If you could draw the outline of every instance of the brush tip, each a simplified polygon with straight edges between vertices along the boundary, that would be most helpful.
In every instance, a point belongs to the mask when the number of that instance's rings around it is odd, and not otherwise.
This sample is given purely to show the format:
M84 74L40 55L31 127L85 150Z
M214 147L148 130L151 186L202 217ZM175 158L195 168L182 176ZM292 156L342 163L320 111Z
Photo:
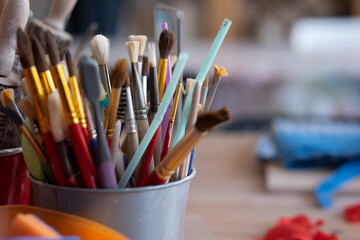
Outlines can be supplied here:
M142 66L142 76L147 76L149 71L149 58L146 56L143 57Z
M223 66L219 68L219 66L215 64L214 65L214 75L218 77L219 78L224 76L228 76L227 70L223 67Z
M228 109L226 106L221 109L217 111L214 111L206 113L199 115L195 124L196 129L201 132L206 132L210 130L217 125L223 122L228 121L231 119L230 114Z
M127 59L121 59L116 62L116 63L113 70L111 71L111 75L112 87L115 88L120 88L125 82L128 77L129 79L128 72L128 64L126 60Z
M8 89L4 89L1 93L1 102L3 106L5 106L11 101L14 99L14 90L9 88Z
M175 39L173 34L171 31L164 29L160 35L159 40L159 46L160 58L163 59L167 59L170 54L171 51L175 42Z
M34 66L34 60L30 41L28 35L19 27L17 31L17 44L18 52L20 57L20 61L24 69L29 67Z
M156 56L155 43L153 42L149 42L148 44L148 48L147 48L148 50L149 64L151 68L156 68L157 64L156 60Z
M94 59L96 60L99 65L106 65L109 59L109 54L110 44L109 39L104 36L105 35L97 34L99 35L95 35L90 42L90 45Z
M56 42L54 37L51 32L47 30L45 33L46 41L46 46L48 54L49 54L51 65L54 66L60 63L60 58Z
M49 67L45 57L45 51L43 48L43 47L40 42L36 37L32 36L31 39L32 47L35 63L36 66L39 72L44 72L49 69Z
M126 42L126 45L128 53L131 63L136 63L138 62L139 46L139 42L137 41L128 41L130 42Z
M75 65L74 65L72 56L70 51L68 50L66 53L66 60L67 66L69 73L70 76L75 76Z
M147 40L147 36L145 35L130 35L129 37L129 41L138 41L139 43L139 56L143 56L144 54L145 49Z

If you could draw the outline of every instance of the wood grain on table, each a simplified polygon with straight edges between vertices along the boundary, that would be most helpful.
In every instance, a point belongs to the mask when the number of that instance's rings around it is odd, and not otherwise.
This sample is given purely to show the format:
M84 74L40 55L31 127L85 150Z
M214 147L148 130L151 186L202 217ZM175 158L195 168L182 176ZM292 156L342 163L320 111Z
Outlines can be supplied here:
M293 216L301 213L310 216L312 220L325 219L325 224L321 229L328 233L337 233L340 239L351 240L360 239L360 224L349 224L343 219L342 210L346 205L360 202L360 194L340 193L335 197L334 206L330 209L325 210L318 207L311 193L280 193L268 192L265 188L262 166L256 161L253 153L258 136L257 134L215 132L208 135L198 144L194 161L197 174L191 183L185 219L185 240L198 239L214 239L218 240L253 239L257 237L262 237L267 230L274 225L281 216Z

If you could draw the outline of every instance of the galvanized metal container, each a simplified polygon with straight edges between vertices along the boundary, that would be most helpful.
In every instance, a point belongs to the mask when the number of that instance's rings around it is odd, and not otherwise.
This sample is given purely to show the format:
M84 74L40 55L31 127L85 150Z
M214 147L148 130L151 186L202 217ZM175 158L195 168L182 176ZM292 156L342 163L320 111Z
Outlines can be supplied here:
M90 219L110 227L135 240L144 240L148 239L165 240L179 240L183 239L183 225L190 183L190 180L195 176L196 172L193 167L192 174L181 180L164 185L136 188L130 188L113 190L107 189L86 189L62 187L47 184L34 179L28 174L31 181L34 194L35 205L37 206L69 213Z

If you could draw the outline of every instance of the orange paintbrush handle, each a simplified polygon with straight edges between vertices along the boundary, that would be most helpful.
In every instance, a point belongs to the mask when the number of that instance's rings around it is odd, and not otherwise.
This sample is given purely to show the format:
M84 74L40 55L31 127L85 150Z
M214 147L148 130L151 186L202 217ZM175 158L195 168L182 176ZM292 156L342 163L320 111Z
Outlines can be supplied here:
M171 138L174 125L174 121L173 120L169 120L168 127L167 125L167 130L165 134L165 138L163 143L162 150L161 154L160 161L166 156L169 150L170 146L170 140Z

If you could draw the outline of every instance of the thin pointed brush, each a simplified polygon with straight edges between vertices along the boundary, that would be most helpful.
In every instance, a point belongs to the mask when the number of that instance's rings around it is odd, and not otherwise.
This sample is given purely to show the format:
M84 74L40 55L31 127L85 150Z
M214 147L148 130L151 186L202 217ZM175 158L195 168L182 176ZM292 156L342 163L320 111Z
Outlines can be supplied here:
M100 95L99 77L99 73L96 61L88 57L84 56L79 60L79 65L80 75L82 79L83 87L86 95L93 108L95 118L95 122L97 134L97 138L96 161L96 167L99 186L102 188L109 188L113 189L117 188L117 183L116 179L114 166L111 155L105 136L104 130L101 121L100 112L101 110L100 105L98 100Z
M77 164L80 170L84 185L88 188L96 188L95 170L89 149L78 118L75 109L71 96L70 90L64 73L63 67L60 62L60 57L56 45L55 40L51 33L47 31L46 34L46 40L47 50L49 54L51 65L51 72L59 92L63 108L65 115L66 122L68 126L70 138L73 144L73 148L75 153Z
M139 43L136 41L131 41L126 43L127 48L129 56L131 63L131 71L130 82L131 94L133 102L133 109L134 109L137 128L139 140L140 143L149 127L149 122L148 122L146 109L142 87L140 76L136 70L138 58L139 47Z
M142 69L142 73L141 71L142 77L142 86L144 94L144 98L145 104L147 107L147 102L148 98L147 93L147 77L149 70L149 61L147 56L143 56Z
M142 72L143 58L145 50L147 40L147 36L145 35L131 35L127 38L129 38L129 41L137 41L139 42L139 46L138 63L138 67L137 69L140 76L142 76Z
M72 58L70 51L66 51L66 60L67 66L69 73L69 83L71 91L72 98L74 102L75 109L80 122L86 140L89 141L89 134L87 129L87 125L82 97L80 93L80 91L77 78L75 72L75 65Z
M218 86L220 81L223 76L227 76L228 74L225 68L223 67L219 68L218 66L214 64L214 74L211 82L210 83L208 92L205 104L205 106L203 106L203 112L205 112L209 111Z
M172 175L199 141L214 127L219 124L226 121L230 120L230 116L228 111L226 107L218 111L203 114L198 117L195 125L179 142L168 154L160 163L155 169L147 178L144 182L140 183L140 186L147 186L164 184Z
M124 83L126 78L128 78L128 65L126 59L122 59L117 61L114 68L111 73L112 88L112 92L110 96L109 106L107 107L104 122L104 128L110 150L111 149L113 134L114 136L114 130L116 118L117 109L118 109L122 86Z
M159 92L160 102L162 101L162 98L164 94L166 77L168 64L168 58L173 47L175 40L172 32L167 30L165 30L160 34L159 41L159 47L160 57L158 73L159 88Z
M39 124L43 137L46 149L48 154L52 172L58 185L63 186L67 185L65 177L61 167L60 161L57 153L55 143L52 135L50 131L50 127L48 115L47 103L46 98L40 79L39 75L35 66L34 61L30 40L24 31L20 27L17 32L17 44L20 57L20 61L22 65L24 74L27 80L27 84L31 93L36 111Z
M90 44L93 56L97 63L98 63L100 76L101 81L107 94L110 95L112 90L111 88L111 84L109 75L109 71L107 65L107 63L109 59L109 48L110 46L109 39L104 36L100 34L94 36L90 42Z

